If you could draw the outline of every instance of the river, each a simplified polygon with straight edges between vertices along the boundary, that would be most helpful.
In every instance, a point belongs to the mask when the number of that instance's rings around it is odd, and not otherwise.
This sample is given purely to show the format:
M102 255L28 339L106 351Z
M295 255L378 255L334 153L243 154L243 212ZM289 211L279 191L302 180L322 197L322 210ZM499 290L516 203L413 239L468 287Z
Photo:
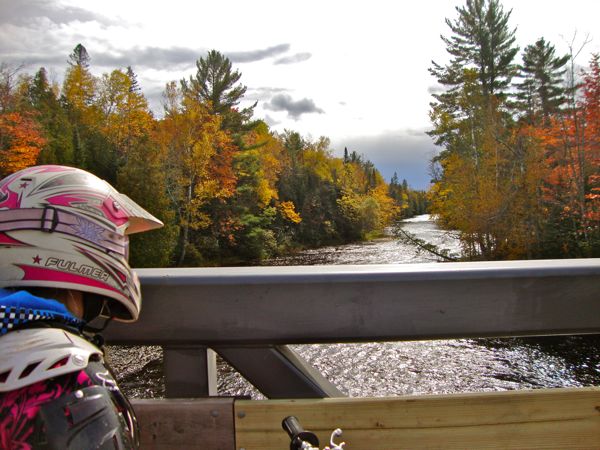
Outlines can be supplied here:
M545 338L475 339L345 344L296 345L292 347L344 393L352 397L370 397L422 394L494 391L520 389L600 385L600 336L570 336ZM391 264L435 262L431 255L420 252L412 245L402 243L390 236L368 242L319 248L268 261L265 265L370 264ZM162 379L162 353L158 347L144 347L143 355L139 348L109 350L115 357L114 364L124 390L132 397L159 397L164 395L164 383ZM454 236L438 229L429 216L424 215L405 221L404 228L419 238L456 253L460 251L459 243ZM218 395L250 396L254 398L264 398L249 383L219 358L218 363Z

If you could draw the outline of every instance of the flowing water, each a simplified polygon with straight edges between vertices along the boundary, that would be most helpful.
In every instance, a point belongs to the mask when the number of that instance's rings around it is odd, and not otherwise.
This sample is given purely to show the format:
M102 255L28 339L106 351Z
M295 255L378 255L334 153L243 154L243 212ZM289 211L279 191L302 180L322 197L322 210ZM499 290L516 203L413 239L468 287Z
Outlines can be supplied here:
M436 341L301 345L292 347L344 393L353 397L391 396L410 394L473 392L519 389L600 385L600 336L571 336L567 337L535 338L436 340ZM436 261L431 255L420 252L412 245L401 243L391 236L370 242L328 247L304 251L297 254L268 261L267 265L366 264L379 264L418 263ZM146 347L141 358L139 348L124 349L114 352L123 388L131 397L163 396L164 390L161 373L162 357L160 349ZM455 237L438 229L428 216L420 216L404 222L405 229L419 238L459 254L460 247ZM220 395L244 395L262 399L260 393L223 361L219 360L218 386Z

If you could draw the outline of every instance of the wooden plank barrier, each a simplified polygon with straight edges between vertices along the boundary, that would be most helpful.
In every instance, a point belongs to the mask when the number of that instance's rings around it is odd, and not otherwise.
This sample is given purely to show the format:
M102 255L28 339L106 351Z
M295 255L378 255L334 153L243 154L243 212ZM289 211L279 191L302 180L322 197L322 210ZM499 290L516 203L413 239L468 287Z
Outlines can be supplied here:
M347 442L347 450L452 449L554 449L558 450L575 449L587 450L600 449L600 388L578 388L517 391L469 394L412 396L394 398L348 399L235 401L235 422L236 446L237 450L281 450L289 448L289 441L281 428L281 420L288 415L296 415L304 427L318 435L322 448L329 443L329 436L332 430L339 427L343 430L342 440Z
M136 400L132 401L140 426L140 449L145 450L235 450L234 409L234 398L218 397L200 399L160 399Z
M351 398L292 400L237 400L226 398L134 400L133 405L140 423L141 433L141 448L145 450L284 450L289 448L289 440L281 427L281 420L288 415L296 415L304 427L316 433L320 440L322 448L329 443L329 436L335 428L342 428L347 450L454 449L524 449L587 450L600 449L600 387L532 390L484 393L373 398Z

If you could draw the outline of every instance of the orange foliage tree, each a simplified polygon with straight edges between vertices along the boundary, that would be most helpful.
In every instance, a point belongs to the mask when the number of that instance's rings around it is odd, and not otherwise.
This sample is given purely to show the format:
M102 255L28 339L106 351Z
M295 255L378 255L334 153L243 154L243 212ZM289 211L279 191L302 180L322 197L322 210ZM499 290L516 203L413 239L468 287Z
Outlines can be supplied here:
M576 256L587 255L598 240L600 222L600 73L598 54L592 58L589 71L584 72L581 101L564 114L556 116L552 119L548 127L539 130L539 134L544 144L549 171L544 188L544 199L548 206L550 212L556 216L556 225L562 232L562 249L564 253Z
M37 158L42 148L46 143L46 139L42 136L37 124L31 117L17 112L0 113L0 177L3 177L11 173L36 164Z

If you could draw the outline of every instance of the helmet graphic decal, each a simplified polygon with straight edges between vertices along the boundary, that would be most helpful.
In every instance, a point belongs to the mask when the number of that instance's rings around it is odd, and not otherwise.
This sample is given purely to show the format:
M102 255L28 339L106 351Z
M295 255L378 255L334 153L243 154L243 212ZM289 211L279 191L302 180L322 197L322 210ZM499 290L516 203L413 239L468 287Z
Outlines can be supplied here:
M5 233L0 233L0 245L15 246L26 246L29 244L26 244L11 237Z
M20 269L24 271L23 281L40 280L48 280L62 282L70 284L83 283L98 288L119 292L117 289L102 281L73 273L69 273L62 270L57 270L44 267L31 266L27 265L17 265ZM88 267L78 267L67 261L54 258L50 258L46 263L52 265L61 265L65 268L70 269L76 272L79 270L88 271Z
M69 226L73 229L74 234L79 237L97 244L101 244L104 240L103 236L104 228L97 224L85 219L81 217L76 217L76 223Z

